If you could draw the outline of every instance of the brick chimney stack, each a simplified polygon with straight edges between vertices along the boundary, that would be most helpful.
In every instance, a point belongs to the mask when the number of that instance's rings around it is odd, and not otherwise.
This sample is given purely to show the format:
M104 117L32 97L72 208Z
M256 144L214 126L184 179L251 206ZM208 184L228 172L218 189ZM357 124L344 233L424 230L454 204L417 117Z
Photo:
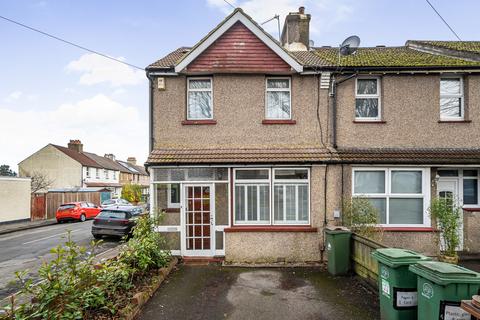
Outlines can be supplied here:
M137 162L135 157L128 157L127 160L127 162L133 165L136 165L136 161Z
M111 154L105 154L104 157L109 159L113 161L115 161L115 155L110 153Z
M301 6L298 10L298 12L291 12L286 16L284 25L283 30L281 36L281 42L282 46L288 50L293 51L306 51L310 49L309 27L311 16L310 14L305 14L305 7Z
M70 140L70 142L68 144L68 149L70 149L81 153L82 151L83 153L83 145L80 140Z

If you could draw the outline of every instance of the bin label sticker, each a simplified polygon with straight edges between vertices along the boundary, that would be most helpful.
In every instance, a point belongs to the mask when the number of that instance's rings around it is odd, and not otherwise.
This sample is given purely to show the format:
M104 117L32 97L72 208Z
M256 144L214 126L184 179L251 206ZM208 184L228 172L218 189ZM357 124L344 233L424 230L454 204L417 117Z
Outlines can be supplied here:
M382 294L390 298L390 286L389 282L383 279L381 280Z
M461 306L451 305L445 305L445 307L443 315L443 319L446 320L469 320L471 319L471 315L460 307Z
M381 277L385 279L388 279L389 277L389 271L387 267L383 266L381 266Z
M422 287L422 296L423 296L428 299L430 299L432 298L434 294L434 290L432 285L428 283L424 283Z
M330 251L332 247L329 241L327 244L327 250Z
M417 306L417 291L397 291L396 294L396 306L400 308L406 308L413 307Z

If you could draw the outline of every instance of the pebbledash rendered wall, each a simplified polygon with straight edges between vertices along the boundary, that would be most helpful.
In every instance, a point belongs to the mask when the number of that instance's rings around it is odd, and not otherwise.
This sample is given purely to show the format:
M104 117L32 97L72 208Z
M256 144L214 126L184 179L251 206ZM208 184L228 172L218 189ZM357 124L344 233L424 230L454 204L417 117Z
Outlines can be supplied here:
M0 223L10 222L30 219L31 201L31 178L4 177L0 177Z

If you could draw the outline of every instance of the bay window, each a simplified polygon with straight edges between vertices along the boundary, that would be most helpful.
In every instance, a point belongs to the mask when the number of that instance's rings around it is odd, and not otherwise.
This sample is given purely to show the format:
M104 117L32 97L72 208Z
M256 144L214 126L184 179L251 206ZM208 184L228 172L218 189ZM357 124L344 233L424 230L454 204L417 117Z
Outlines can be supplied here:
M212 78L189 78L187 81L187 98L188 102L187 111L187 120L204 120L213 119L213 112L212 99L213 93Z
M381 225L403 225L407 226L422 225L427 225L428 214L426 212L428 207L429 195L428 173L427 169L407 168L355 168L353 171L353 196L359 196L369 198L371 202L377 209L379 213L379 220Z
M309 169L305 168L245 169L235 169L234 200L234 210L235 224L290 225L309 224Z
M291 119L291 89L290 78L266 78L266 119L273 120L280 120Z

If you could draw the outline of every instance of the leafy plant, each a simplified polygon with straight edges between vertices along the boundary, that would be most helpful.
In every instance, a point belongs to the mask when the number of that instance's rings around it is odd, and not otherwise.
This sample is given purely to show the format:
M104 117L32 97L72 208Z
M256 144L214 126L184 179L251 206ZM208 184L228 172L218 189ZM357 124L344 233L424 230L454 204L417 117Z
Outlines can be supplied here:
M381 228L376 227L380 222L379 211L368 198L362 197L348 197L343 199L343 224L354 232L362 236L375 240L381 240L383 234L382 233Z
M137 223L133 230L133 236L122 248L117 258L97 265L94 259L96 248L100 242L92 242L90 253L85 247L79 246L72 240L69 232L64 246L57 246L51 250L55 257L49 262L43 264L39 271L40 282L34 285L32 280L26 278L27 271L16 273L18 278L22 285L20 295L32 296L31 303L17 303L14 296L11 300L11 305L3 310L5 314L0 313L0 319L18 320L35 319L90 319L92 314L100 313L106 316L101 319L117 314L122 305L131 295L130 291L138 280L147 277L150 271L166 266L170 259L170 252L162 250L164 243L162 236L154 230L158 216L145 215L138 218Z
M137 203L141 201L142 199L142 188L140 185L136 184L127 184L123 186L121 194L121 198L122 198L132 203Z
M432 198L429 210L430 215L436 222L437 229L440 231L440 238L437 240L443 253L448 256L456 256L456 249L460 242L458 231L461 221L460 222L461 214L461 209L453 197L449 197L445 198Z

